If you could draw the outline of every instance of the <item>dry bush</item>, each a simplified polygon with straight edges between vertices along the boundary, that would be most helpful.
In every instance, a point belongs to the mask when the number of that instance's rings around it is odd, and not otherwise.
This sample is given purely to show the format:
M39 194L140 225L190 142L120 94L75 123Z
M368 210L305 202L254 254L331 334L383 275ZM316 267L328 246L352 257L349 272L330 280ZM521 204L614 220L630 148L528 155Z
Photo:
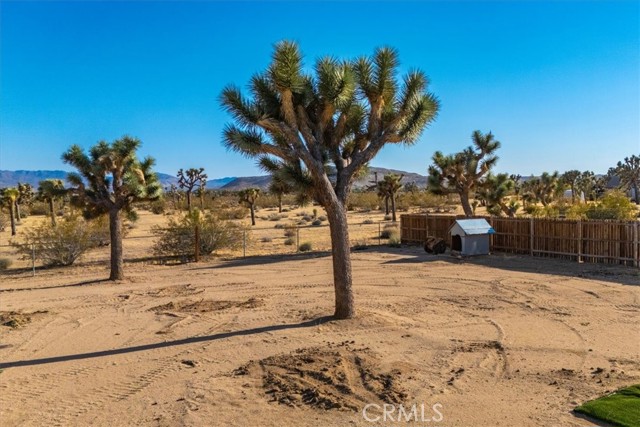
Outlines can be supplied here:
M368 191L366 192L352 192L349 196L347 207L348 210L358 210L369 211L378 209L380 205L380 200L375 192Z
M0 258L0 271L7 270L12 264L12 260L8 258Z
M301 244L300 244L298 249L299 249L300 252L305 252L312 251L313 247L311 242L305 242Z
M57 226L53 226L49 220L44 220L38 225L24 232L22 243L12 243L24 259L30 259L34 254L36 260L40 260L45 266L67 266L72 264L87 251L95 246L98 239L95 235L97 228L89 222L84 220L77 214L71 214L59 219Z
M208 255L219 249L238 249L242 244L244 230L240 226L229 221L223 220L211 213L203 214L195 209L192 213L183 215L177 218L170 218L167 226L163 227L156 226L152 228L152 233L159 237L153 247L153 253L158 256L193 257L195 250L195 227L199 226L199 247L201 255Z

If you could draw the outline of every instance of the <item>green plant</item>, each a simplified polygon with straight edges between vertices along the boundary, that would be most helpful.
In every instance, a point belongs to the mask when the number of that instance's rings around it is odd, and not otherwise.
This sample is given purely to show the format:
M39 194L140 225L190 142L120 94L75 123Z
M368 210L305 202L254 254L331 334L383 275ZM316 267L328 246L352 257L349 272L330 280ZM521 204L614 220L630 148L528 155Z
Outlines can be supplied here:
M295 240L291 238L287 238L286 240L285 238L284 244L288 246L293 245L295 244Z
M197 208L177 218L170 218L167 226L163 227L155 226L151 232L159 238L153 246L153 254L160 256L176 256L186 258L193 256L195 252L195 228L198 227L200 255L208 255L221 248L236 249L241 246L243 239L243 228L229 221L221 220L212 213L202 214Z
M392 218L393 217L389 214L387 214L384 216L384 220L386 221L390 221Z
M159 215L165 213L166 209L166 201L163 199L159 199L159 200L152 202L150 206L150 211L155 214Z
M390 247L399 248L401 247L401 240L399 236L391 236L393 237L389 238L388 244Z
M616 392L594 400L585 403L577 407L574 411L612 424L613 425L625 427L635 427L639 425L640 417L640 384L636 384L616 391Z
M5 270L7 270L12 264L12 260L8 258L0 258L0 271Z
M386 239L390 239L396 237L400 238L399 237L399 231L397 227L393 226L389 227L390 226L385 226L383 230L381 231L380 236L381 238Z
M48 221L43 221L38 225L24 232L23 241L19 243L12 243L24 259L31 259L32 254L46 266L67 266L72 264L90 248L95 247L94 230L87 222L77 215L71 215L61 218L55 226Z
M316 219L312 221L312 225L314 226L318 226L322 225L322 223L323 221L319 219Z
M294 225L289 224L284 227L284 236L287 237L292 237L296 235L297 231L297 227Z
M307 252L312 250L313 249L312 244L311 242L305 242L301 244L300 244L298 249L299 249L300 252Z

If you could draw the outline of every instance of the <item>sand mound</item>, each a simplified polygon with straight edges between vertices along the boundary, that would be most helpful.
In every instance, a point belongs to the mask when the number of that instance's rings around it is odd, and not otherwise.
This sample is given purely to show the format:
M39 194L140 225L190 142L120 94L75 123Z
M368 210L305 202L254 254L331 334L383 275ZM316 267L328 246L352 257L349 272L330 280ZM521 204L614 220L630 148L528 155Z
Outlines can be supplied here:
M38 311L27 313L19 311L0 311L0 325L9 327L16 328L23 326L29 323L36 318L49 312L47 311Z
M299 349L289 354L272 356L236 369L234 375L248 375L261 377L264 391L273 401L291 406L305 405L324 410L337 409L359 411L366 403L401 403L406 399L407 395L399 383L400 371L394 371L387 373L380 371L377 357L366 348L357 349L344 342L335 349L317 348L319 347Z
M204 299L197 301L190 300L174 301L150 308L149 310L157 313L172 312L202 313L227 309L235 307L242 308L255 308L264 304L263 299L253 298L253 297L243 301L216 300Z

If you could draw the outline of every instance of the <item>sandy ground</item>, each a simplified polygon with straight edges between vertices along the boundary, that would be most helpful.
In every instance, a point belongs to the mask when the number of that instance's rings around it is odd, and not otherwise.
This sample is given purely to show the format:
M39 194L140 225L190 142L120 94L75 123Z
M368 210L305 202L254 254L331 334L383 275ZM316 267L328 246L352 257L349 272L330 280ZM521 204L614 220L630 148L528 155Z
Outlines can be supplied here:
M431 409L437 403L442 420L407 425L478 426L585 426L591 423L573 416L570 410L580 403L617 388L640 382L640 280L637 269L589 265L535 258L497 255L462 261L448 256L430 257L419 248L376 248L353 253L357 319L331 322L333 295L330 257L321 255L266 256L169 266L134 263L126 265L127 279L116 284L100 280L108 276L105 265L88 263L77 267L40 270L34 279L25 272L0 277L0 311L14 318L14 327L0 325L0 418L3 426L32 425L283 426L406 425L402 423L367 422L361 411L368 404L425 405L425 419L438 415ZM379 416L375 406L368 418Z

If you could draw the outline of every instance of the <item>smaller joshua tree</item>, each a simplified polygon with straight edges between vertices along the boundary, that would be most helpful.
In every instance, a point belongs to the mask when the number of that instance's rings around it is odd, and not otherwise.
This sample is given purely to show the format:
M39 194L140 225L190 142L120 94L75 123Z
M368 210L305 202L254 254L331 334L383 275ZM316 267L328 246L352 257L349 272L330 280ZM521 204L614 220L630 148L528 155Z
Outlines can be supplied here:
M62 180L58 179L47 179L39 182L38 193L37 197L42 200L48 203L50 212L52 225L55 226L56 224L55 199L63 196L66 191L63 184Z
M19 192L17 188L13 187L4 189L1 196L4 203L8 206L10 215L11 233L12 237L16 235L16 228L15 205L16 201L19 196Z
M392 221L396 223L396 211L395 200L397 192L401 189L403 184L401 182L403 175L392 174L391 173L384 176L383 180L377 182L377 188L378 196L384 199L387 215L389 212L389 200L391 203Z
M75 167L79 173L70 173L67 178L72 187L72 203L82 208L85 217L89 218L109 214L111 257L111 267L110 280L119 280L124 277L122 240L123 234L121 212L131 213L135 202L157 200L161 195L161 186L153 169L155 161L150 156L139 162L136 153L141 143L139 139L125 136L111 143L101 141L90 149L87 155L79 145L73 145L62 157L63 161Z
M251 216L252 226L255 226L255 205L258 198L260 194L260 190L257 188L249 188L242 190L238 193L240 203L244 204L250 208Z
M185 191L187 198L187 205L188 211L191 211L191 196L194 190L197 187L203 188L206 184L208 176L204 172L204 168L191 168L186 170L180 169L177 174L178 180L178 186Z

